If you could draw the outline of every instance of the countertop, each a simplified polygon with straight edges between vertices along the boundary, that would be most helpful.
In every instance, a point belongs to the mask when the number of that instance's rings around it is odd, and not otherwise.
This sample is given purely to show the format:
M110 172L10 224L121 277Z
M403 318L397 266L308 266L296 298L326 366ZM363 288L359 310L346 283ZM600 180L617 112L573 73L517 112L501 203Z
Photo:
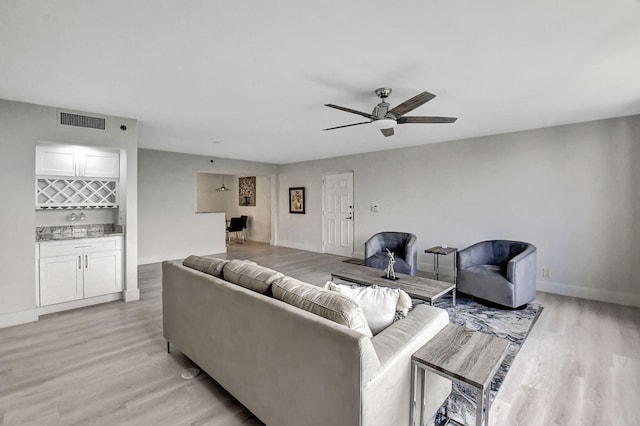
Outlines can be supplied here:
M124 236L124 232L110 232L92 232L72 234L70 233L66 233L44 234L36 235L36 242L58 241L71 240L78 240L92 238L97 238L117 236Z

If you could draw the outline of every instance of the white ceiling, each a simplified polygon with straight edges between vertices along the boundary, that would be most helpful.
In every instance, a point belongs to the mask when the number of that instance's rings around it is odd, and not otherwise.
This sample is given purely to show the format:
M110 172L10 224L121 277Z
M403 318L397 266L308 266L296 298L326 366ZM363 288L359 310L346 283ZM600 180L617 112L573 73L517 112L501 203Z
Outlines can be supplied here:
M139 119L139 143L140 147L277 163L285 163L395 148L640 113L640 0L512 0L318 1L274 0L268 1L0 0L0 98ZM372 91L385 85L394 89L388 100L393 106L426 89L438 96L410 114L459 116L455 124L408 124L399 126L394 137L385 138L369 124L325 132L323 128L363 121L362 117L322 106L330 102L370 113L378 100Z

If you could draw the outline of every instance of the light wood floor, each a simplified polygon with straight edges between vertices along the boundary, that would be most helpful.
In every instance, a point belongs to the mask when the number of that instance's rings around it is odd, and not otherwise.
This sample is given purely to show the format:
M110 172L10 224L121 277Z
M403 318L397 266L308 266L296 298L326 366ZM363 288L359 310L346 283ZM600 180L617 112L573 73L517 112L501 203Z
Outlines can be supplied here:
M181 380L180 372L193 364L177 350L168 356L162 335L160 264L140 266L141 301L129 303L117 302L40 317L41 321L0 330L0 425L30 424L43 425L106 424L218 425L225 426L262 424L205 373L193 380ZM640 309L547 294L538 292L538 301L546 308L515 361L491 410L491 425L640 425ZM331 271L342 266L342 257L314 253L248 242L243 245L232 244L226 257L251 259L287 274L318 285L326 282Z

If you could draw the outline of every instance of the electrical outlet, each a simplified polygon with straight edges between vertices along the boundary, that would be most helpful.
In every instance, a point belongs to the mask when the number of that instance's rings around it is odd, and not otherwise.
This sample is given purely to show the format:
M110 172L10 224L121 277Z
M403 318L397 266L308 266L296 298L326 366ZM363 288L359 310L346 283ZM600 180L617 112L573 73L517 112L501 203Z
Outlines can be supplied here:
M550 278L550 269L548 268L543 268L542 271L543 278Z

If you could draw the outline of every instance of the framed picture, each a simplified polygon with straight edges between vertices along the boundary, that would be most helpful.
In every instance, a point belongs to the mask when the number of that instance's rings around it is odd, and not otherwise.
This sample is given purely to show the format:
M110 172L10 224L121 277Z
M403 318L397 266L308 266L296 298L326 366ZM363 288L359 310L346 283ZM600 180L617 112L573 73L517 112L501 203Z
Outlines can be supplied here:
M289 188L289 212L292 213L305 214L305 187L296 187L294 188Z
M256 177L254 176L252 177L240 177L238 189L239 189L239 206L256 206Z

